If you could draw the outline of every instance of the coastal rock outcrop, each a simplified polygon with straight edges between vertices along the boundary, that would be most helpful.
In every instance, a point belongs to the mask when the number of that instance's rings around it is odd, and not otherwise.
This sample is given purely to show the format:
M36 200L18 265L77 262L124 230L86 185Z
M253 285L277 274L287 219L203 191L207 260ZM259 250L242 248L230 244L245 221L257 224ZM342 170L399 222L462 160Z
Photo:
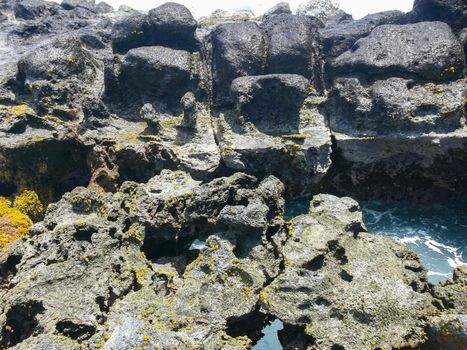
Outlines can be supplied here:
M421 347L458 349L465 340L465 268L457 268L452 282L431 286L417 255L396 241L367 233L357 199L434 201L465 194L467 153L465 72L465 9L459 1L417 0L410 14L392 11L369 15L357 21L327 0L320 12L310 4L294 15L283 2L259 18L247 10L231 14L220 11L197 22L185 6L169 2L145 13L124 6L115 12L109 5L91 0L66 0L60 4L36 0L6 0L0 3L0 300L0 349L77 349L250 349L260 338L263 327L272 319L284 322L278 337L284 349L403 349ZM289 220L284 200L315 194L309 212ZM31 193L37 206L31 209L14 200Z
M351 349L371 344L389 346L418 345L423 335L424 318L431 310L431 295L426 292L425 274L417 257L403 246L389 239L365 234L358 205L352 199L321 195L314 198L310 213L287 223L282 219L284 186L277 179L270 177L261 182L255 178L241 173L207 183L196 182L186 173L165 170L146 184L126 183L114 194L92 192L83 188L77 188L49 207L43 221L34 226L28 239L20 240L1 253L2 285L0 320L2 346L21 349L28 346L43 349L53 342L60 350L69 344L110 349L120 349L166 347L176 344L179 348L246 349L252 344L247 335L261 325L253 322L239 329L239 322L250 317L279 317L288 327L301 329L302 346L318 344L327 348L338 345ZM356 331L362 335L355 346L349 339ZM345 289L345 294L336 289L336 284Z

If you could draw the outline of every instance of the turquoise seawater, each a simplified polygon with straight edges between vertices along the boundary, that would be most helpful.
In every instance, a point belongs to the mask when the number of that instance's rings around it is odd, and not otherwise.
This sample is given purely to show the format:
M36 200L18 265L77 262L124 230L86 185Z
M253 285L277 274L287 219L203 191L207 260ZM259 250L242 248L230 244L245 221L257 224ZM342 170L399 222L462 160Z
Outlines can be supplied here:
M364 220L369 232L389 236L401 242L416 252L427 269L429 280L433 283L445 280L452 277L452 271L454 267L467 263L467 203L454 202L444 206L436 205L429 207L419 207L407 205L390 206L374 202L363 205Z
M282 347L279 341L278 335L278 331L283 329L283 324L280 320L276 319L265 326L262 332L263 336L252 349L257 350L282 350Z

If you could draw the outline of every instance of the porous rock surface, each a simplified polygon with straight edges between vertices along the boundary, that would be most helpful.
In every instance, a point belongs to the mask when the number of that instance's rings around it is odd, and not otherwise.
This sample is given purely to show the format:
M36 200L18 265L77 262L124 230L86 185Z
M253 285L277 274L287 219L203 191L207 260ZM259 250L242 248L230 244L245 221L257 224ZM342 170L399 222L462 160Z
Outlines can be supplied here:
M186 7L170 2L145 13L123 6L115 12L108 4L91 0L65 0L60 4L38 0L5 0L0 3L0 197L13 197L25 189L34 190L48 207L28 235L0 250L0 347L18 349L249 349L259 339L264 323L279 318L285 325L279 336L283 349L403 349L421 347L432 349L461 349L465 341L465 268L456 269L453 282L432 286L416 254L395 241L367 233L358 203L347 195L362 199L431 201L465 192L467 154L465 60L465 3L455 0L415 0L414 10L407 14L395 11L373 14L358 20L330 5L316 12L310 3L294 15L286 3L279 4L259 18L248 12L230 14L219 11L197 22ZM313 196L310 212L286 222L283 199L328 192L343 196L322 195Z

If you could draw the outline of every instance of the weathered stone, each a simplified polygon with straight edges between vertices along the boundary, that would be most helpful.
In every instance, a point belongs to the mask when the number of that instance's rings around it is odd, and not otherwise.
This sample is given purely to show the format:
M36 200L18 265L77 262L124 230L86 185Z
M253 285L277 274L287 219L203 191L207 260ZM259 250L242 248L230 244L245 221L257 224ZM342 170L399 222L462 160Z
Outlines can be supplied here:
M416 135L434 133L450 133L462 128L465 116L465 108L463 98L463 91L464 79L444 84L436 84L432 83L418 84L410 80L399 78L390 78L386 80L379 80L370 84L363 79L353 78L340 78L335 81L334 87L326 104L328 112L331 129L336 132L351 135L369 136L386 135Z
M278 135L298 133L300 118L300 110L302 107L310 86L309 81L302 76L297 75L277 74L272 75L240 77L234 80L231 87L231 95L236 105L237 111L253 124L260 131L269 134Z
M15 17L18 18L29 20L35 19L43 16L49 13L49 9L47 3L41 0L23 0L16 3L14 11L15 11Z
M149 15L137 13L124 18L115 23L112 33L112 41L113 49L117 52L124 53L133 48L144 46L166 46L175 49L194 51L197 45L194 34L197 24L190 12L185 6L173 3L167 3L149 11Z
M192 51L196 49L196 42L194 36L195 31L197 27L197 23L188 9L182 5L174 3L166 3L158 7L149 11L149 20L152 27L154 39L153 44Z
M193 64L193 60L192 56L189 52L157 46L143 47L131 50L124 56L120 65L115 68L115 73L121 100L116 102L133 103L140 103L156 102L172 110L179 108L180 99L189 91L196 91L198 80L195 74L192 70Z
M95 59L92 53L83 47L78 37L70 35L65 35L44 44L37 50L28 54L19 60L17 80L24 90L44 109L51 109L55 104L76 103L91 96L100 97L103 84L103 68L101 63Z
M319 31L325 56L327 59L338 56L350 49L357 40L368 35L377 26L385 24L399 24L403 19L404 14L399 11L387 11L374 14L370 14L360 19L355 21L351 18L346 18L345 13L337 18L330 17L326 23L325 28L320 28Z
M318 82L320 78L319 71L320 64L318 30L318 24L316 20L307 16L299 16L287 14L282 14L266 18L264 25L267 47L267 57L266 61L268 73L280 73L299 74Z
M268 17L269 16L281 14L292 14L289 4L286 2L282 2L277 4L267 11L265 13L263 17L264 18Z
M338 5L335 0L313 0L302 4L298 7L297 11L297 15L304 15L314 17L325 20L326 18L335 14L339 10Z
M347 349L361 349L366 347L397 348L423 343L425 319L434 309L429 305L430 295L423 293L426 283L426 276L416 255L403 246L390 239L361 233L356 239L343 230L336 229L335 222L329 219L327 208L332 208L339 201L331 196L321 196L317 199L322 207L317 217L317 207L308 214L294 218L286 235L290 236L284 245L282 252L285 262L285 268L282 274L278 277L259 294L262 311L274 315L289 325L296 325L305 334L303 348L308 344L319 344L324 349L333 349L338 346ZM341 228L356 222L353 212L355 205L341 204L342 210L349 207L348 220L340 216L335 219L343 221Z
M319 112L319 106L322 101L309 89L309 95L300 108L297 96L292 93L289 118L289 124L278 124L270 123L270 109L261 120L255 113L261 113L261 103L267 100L277 105L277 100L283 101L282 93L278 94L276 101L272 102L271 96L275 96L270 89L258 90L259 86L250 83L258 80L263 87L269 87L264 82L282 83L297 80L304 88L308 85L303 77L292 75L272 75L265 76L239 78L241 83L251 87L254 92L242 103L249 107L249 115L242 116L240 112L236 111L225 115L217 121L216 133L221 151L223 162L228 168L237 171L245 171L260 177L273 174L286 184L288 191L288 195L295 196L308 194L322 179L329 169L330 165L331 141L329 131L325 124L324 116ZM290 89L285 85L276 91L289 91L286 95L294 91L294 88ZM278 106L279 111L284 111L283 106Z
M95 0L64 0L61 2L61 6L66 10L72 10L76 8L81 8L94 12L96 11L96 5Z
M439 22L422 22L422 23L403 25L383 25L375 28L368 37L358 40L354 45L351 51L347 51L338 57L332 65L332 70L334 75L354 73L383 76L388 75L414 75L423 79L439 81L444 81L462 77L465 66L464 56L460 44L447 24Z
M113 7L107 3L103 1L100 1L96 6L97 12L105 14L106 13L110 13L114 11Z
M262 73L264 63L263 59L265 50L262 36L262 32L259 26L253 22L242 22L240 23L227 23L218 25L211 33L213 57L212 65L213 73L213 95L214 103L218 106L222 106L229 102L229 91L231 83L235 78L250 75L257 75Z
M421 22L422 21L440 21L448 23L453 29L455 31L462 29L467 21L467 15L465 2L462 0L415 0L414 3L413 10L408 14L411 21Z
M124 53L133 48L150 45L151 40L151 33L149 20L149 16L145 15L146 14L135 13L116 22L112 29L112 46L115 51Z

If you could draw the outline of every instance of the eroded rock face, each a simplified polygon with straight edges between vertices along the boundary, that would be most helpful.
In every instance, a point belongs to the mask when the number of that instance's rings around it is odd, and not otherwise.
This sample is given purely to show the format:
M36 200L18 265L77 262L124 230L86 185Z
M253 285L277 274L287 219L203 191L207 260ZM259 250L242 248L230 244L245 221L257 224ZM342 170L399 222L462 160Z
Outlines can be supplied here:
M309 214L292 219L288 233L289 237L281 250L285 263L285 269L260 295L261 309L279 318L289 325L299 326L305 342L326 349L341 347L347 349L378 348L401 348L405 346L415 346L423 342L426 315L434 309L429 305L430 295L424 292L426 280L425 273L416 255L388 238L372 236L361 231L363 227L357 202L350 199L340 199L326 194L313 197Z
M124 53L133 48L144 46L166 46L172 48L192 51L196 49L196 41L194 35L197 24L190 12L185 6L174 3L166 3L154 9L150 10L148 15L139 13L123 18L116 22L112 30L112 41L113 49L117 52Z
M318 34L319 21L313 18L306 16L298 16L286 14L279 14L265 19L263 26L266 34L267 48L267 69L268 73L281 73L298 74L308 78L315 82L319 83L320 75L319 76L320 64Z
M242 22L238 23L227 23L218 25L211 33L212 39L213 61L212 59L213 81L213 98L215 103L219 105L225 104L229 102L229 91L231 83L234 79L241 76L258 75L263 72L264 43L261 28L255 22Z
M1 342L4 347L24 346L28 344L46 344L60 336L86 343L90 346L125 349L133 348L135 344L146 347L157 345L163 347L175 344L186 349L213 342L213 348L220 348L229 338L224 331L229 320L242 317L254 310L258 290L279 271L279 261L274 258L274 248L268 244L261 243L268 227L283 208L282 184L272 177L261 183L251 176L239 174L204 184L193 180L186 173L165 171L161 175L152 179L145 186L126 182L116 194L98 194L79 188L65 195L61 201L49 207L43 223L34 226L30 243L19 242L8 251L2 252L2 267L7 267L9 256L20 256L9 269L9 290L2 290ZM243 224L240 228L228 218L233 210L244 211ZM195 237L205 240L200 252L188 250Z
M310 85L309 81L303 77L298 75L293 75L280 74L276 75L270 75L238 78L233 81L231 88L231 94L237 106L237 110L252 122L259 131L269 134L278 135L298 133L299 125L299 113L309 89Z
M448 23L456 32L466 26L465 25L467 18L465 7L465 3L461 0L415 0L412 12L409 13L409 18L414 21L440 21Z
M398 24L402 19L404 14L399 11L387 11L374 14L370 14L358 20L354 20L343 15L343 17L339 16L331 22L327 23L325 27L319 30L323 46L324 53L326 58L336 57L350 49L357 40L368 35L376 27L382 24Z
M180 99L189 91L196 91L199 80L193 67L195 58L187 51L176 50L159 46L153 46L149 47L143 47L131 50L122 58L122 62L114 68L115 79L117 80L117 85L109 94L114 94L117 89L121 100L117 99L116 103L133 104L139 101L141 107L144 103L153 102L162 104L162 108L166 108L174 110L180 105Z
M462 77L465 64L461 46L452 32L449 26L443 23L422 22L422 23L403 25L383 25L375 28L368 37L359 40L353 45L352 50L344 53L335 60L333 67L338 74L361 73L375 75L409 75L413 74L423 79L440 81Z
M115 194L91 192L83 188L77 188L49 207L43 222L35 225L28 240L19 241L1 254L2 277L8 275L9 289L2 289L2 307L0 317L2 346L9 347L35 346L41 349L53 341L60 350L73 339L86 346L113 349L164 347L175 344L181 348L247 349L251 343L248 338L232 338L230 327L253 314L259 305L263 314L280 318L289 327L298 326L304 334L302 347L318 344L327 348L338 345L357 349L376 342L378 346L397 347L420 344L427 315L432 312L431 297L426 291L426 277L417 257L401 245L389 239L365 234L358 203L351 199L322 195L314 197L310 213L285 224L282 218L284 186L275 178L270 177L261 182L252 177L241 173L207 183L196 182L186 173L165 170L146 184L127 182ZM354 333L363 334L356 343Z
M429 200L465 190L466 137L465 132L465 36L458 24L463 19L456 9L446 12L446 18L427 18L426 1L419 1L409 16L393 11L371 15L357 21L338 9L324 9L318 20L307 10L296 16L282 3L260 18L247 11L231 14L219 11L197 23L185 7L171 2L143 14L124 6L115 12L107 5L86 0L67 0L61 4L24 0L0 4L0 196L14 197L20 191L32 188L49 207L43 220L24 237L0 251L0 347L19 349L78 349L83 348L128 349L248 349L259 338L264 323L276 317L285 323L279 336L284 348L362 349L455 346L465 343L464 276L459 268L452 284L430 286L417 256L396 242L366 233L358 203L349 197L314 196L309 214L284 222L284 199L326 191L365 198ZM12 222L0 217L0 229L12 235ZM443 8L457 8L454 2L443 2Z

